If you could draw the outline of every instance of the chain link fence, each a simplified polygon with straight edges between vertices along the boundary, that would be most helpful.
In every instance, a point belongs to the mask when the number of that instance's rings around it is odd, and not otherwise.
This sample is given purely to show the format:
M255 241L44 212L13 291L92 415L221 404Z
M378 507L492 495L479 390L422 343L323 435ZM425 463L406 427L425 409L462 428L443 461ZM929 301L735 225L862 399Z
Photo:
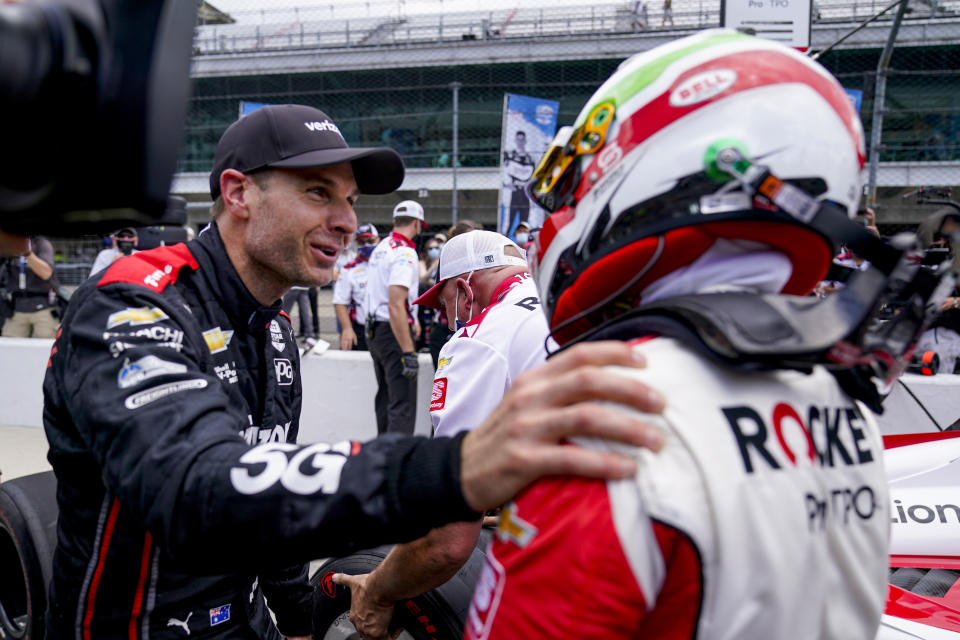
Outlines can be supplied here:
M194 89L180 172L202 174L209 171L216 143L225 128L239 116L241 102L310 104L324 110L335 120L351 145L388 145L400 152L411 173L410 190L391 197L361 199L359 217L386 223L394 200L407 197L421 198L433 219L449 220L453 201L450 176L456 169L458 215L490 224L496 215L504 93L515 93L559 101L559 124L570 123L586 99L627 55L720 23L718 0L687 0L601 3L588 7L565 0L506 4L500 0L428 0L308 3L267 9L251 0L215 0L202 4L194 45ZM893 49L882 110L878 204L880 222L890 225L915 223L925 211L901 197L920 184L953 185L960 179L960 75L960 3L912 0ZM860 113L869 139L873 117L878 62L896 11L889 11L865 30L819 59L849 89L859 93ZM834 38L881 11L888 3L871 0L817 0L812 9L814 50L828 47ZM453 83L460 84L455 103ZM454 137L459 151L453 158Z

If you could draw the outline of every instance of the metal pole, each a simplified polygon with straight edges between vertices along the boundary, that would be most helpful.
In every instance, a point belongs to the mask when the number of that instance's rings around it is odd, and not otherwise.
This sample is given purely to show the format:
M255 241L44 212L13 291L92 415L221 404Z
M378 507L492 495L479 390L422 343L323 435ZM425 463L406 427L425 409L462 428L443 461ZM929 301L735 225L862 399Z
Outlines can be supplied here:
M887 74L897 34L908 4L908 0L904 0L900 5L891 27L889 35L877 67L877 75L873 109L870 148L870 162L868 178L868 202L870 207L876 207L876 181L880 152L883 117L885 110L885 95Z
M816 60L825 54L874 21L878 19L884 14L898 5L906 5L907 0L896 0L879 12L875 14L831 44L825 48L811 55L811 59Z
M456 225L458 221L458 191L457 187L458 159L458 136L459 114L459 90L462 86L462 83L454 81L448 86L453 90L452 125L452 224Z

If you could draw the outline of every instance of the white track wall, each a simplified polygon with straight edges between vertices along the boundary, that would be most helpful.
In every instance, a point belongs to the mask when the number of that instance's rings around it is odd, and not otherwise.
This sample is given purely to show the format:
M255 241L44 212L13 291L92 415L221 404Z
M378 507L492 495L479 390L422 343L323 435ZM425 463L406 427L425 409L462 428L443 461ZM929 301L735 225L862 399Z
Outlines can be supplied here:
M371 358L367 352L346 352L331 350L321 355L311 355L302 360L303 402L299 442L334 441L346 439L367 440L376 436L376 422L373 406L376 384ZM896 384L885 404L885 413L878 418L884 434L936 431L950 426L960 418L960 375L941 375L929 377L907 374ZM53 340L0 338L0 426L42 427L42 382ZM429 435L431 431L428 410L432 386L433 368L429 355L421 354L416 431L418 435Z
M346 352L332 350L318 356L307 356L301 363L303 386L303 403L299 441L304 442L371 439L377 436L374 408L374 397L377 387L371 359L368 352ZM53 340L40 339L0 338L0 425L42 428L42 383ZM432 387L433 368L430 355L421 354L419 359L418 406L415 433L428 436L431 432L428 409Z

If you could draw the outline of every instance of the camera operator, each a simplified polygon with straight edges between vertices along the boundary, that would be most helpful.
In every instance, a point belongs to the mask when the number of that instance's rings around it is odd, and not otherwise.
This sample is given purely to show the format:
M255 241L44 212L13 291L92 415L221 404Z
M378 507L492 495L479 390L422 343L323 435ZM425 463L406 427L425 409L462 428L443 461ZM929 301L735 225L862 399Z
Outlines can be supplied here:
M91 276L107 268L120 257L129 255L136 253L136 249L138 242L138 238L136 230L132 228L123 228L111 235L112 242L112 246L99 252L95 259L90 271Z
M6 284L3 288L12 314L3 324L2 336L7 337L25 337L54 338L59 324L53 313L55 304L50 281L53 276L54 250L49 240L41 236L32 236L27 254L7 259L2 266L4 273L0 281Z
M951 295L944 299L940 314L929 329L920 336L917 346L916 352L933 351L939 355L939 366L937 373L955 373L957 359L960 355L960 292L955 288ZM918 229L918 237L927 244L927 255L931 256L935 250L942 254L946 250L943 259L950 259L955 267L958 263L958 253L956 249L956 239L960 232L960 216L952 208L938 211L922 222ZM930 267L936 269L938 264Z

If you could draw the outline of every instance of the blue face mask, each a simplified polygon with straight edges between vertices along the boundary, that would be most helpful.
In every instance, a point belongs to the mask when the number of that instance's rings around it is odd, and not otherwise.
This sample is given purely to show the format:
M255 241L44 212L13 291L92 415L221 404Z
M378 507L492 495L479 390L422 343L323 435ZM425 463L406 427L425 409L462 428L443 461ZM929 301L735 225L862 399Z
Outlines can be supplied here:
M428 249L427 254L430 259L435 259L439 257L440 253L440 249L438 248L432 248Z
M372 253L376 247L376 245L368 245L366 246L362 246L358 248L358 255L365 259L369 259Z
M522 232L516 232L515 237L516 243L522 247L529 239L529 234Z

